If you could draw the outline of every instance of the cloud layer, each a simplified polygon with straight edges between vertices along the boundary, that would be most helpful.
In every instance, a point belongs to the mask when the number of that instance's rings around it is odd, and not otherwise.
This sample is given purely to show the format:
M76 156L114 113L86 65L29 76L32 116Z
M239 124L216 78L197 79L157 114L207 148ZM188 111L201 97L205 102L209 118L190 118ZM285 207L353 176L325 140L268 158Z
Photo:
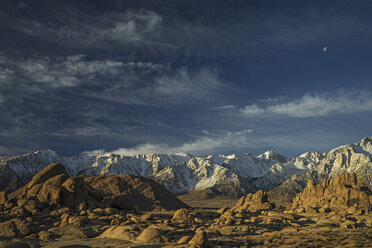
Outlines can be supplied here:
M147 143L138 145L132 148L120 148L116 150L111 151L110 153L132 156L139 154L159 153L162 154L173 154L181 152L185 152L194 154L198 155L202 155L210 153L221 152L227 147L230 149L239 149L243 148L252 147L252 145L249 141L249 134L253 131L249 129L242 130L233 132L220 132L216 133L204 132L208 134L191 141L182 144L177 146L171 146L168 144L159 144Z
M22 87L29 92L49 93L48 91L63 88L84 88L83 94L90 97L122 103L138 105L161 105L165 103L186 103L191 100L203 101L208 99L225 85L220 81L217 68L205 67L195 70L191 70L184 67L175 68L154 62L128 61L108 59L93 59L81 54L54 58L46 57L35 57L24 60L10 59L2 56L0 63L1 72L0 76L1 88L11 91L15 89L19 91ZM0 102L5 101L1 97Z
M22 21L17 23L11 27L23 33L37 38L42 37L51 42L57 42L62 39L65 41L65 45L79 47L84 46L103 47L112 42L123 45L138 45L138 43L144 43L153 42L158 39L161 31L162 21L162 17L153 11L141 9L137 10L129 10L125 12L108 12L98 17L86 15L78 12L74 13L69 10L62 8L60 12L54 13L53 21L46 22L41 19L30 18L26 15L22 16Z
M367 91L349 91L341 90L336 93L318 93L314 94L306 93L300 98L284 102L279 102L265 101L272 103L267 106L260 106L257 104L248 105L241 109L241 113L246 116L259 117L271 116L276 115L280 115L299 118L325 116L335 114L348 114L366 111L372 111L372 93Z

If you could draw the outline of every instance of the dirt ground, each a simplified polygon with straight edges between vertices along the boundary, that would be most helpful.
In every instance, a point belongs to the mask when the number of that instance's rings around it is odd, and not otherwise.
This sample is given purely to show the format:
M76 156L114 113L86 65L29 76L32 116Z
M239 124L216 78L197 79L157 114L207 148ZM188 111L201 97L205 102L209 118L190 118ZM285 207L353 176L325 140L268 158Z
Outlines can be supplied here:
M209 199L200 199L200 197L196 197L193 195L188 194L184 195L179 195L178 198L182 201L189 205L190 207L197 208L206 209L204 210L211 209L218 209L224 207L232 207L236 204L235 203L240 199L236 197L223 196L219 196Z

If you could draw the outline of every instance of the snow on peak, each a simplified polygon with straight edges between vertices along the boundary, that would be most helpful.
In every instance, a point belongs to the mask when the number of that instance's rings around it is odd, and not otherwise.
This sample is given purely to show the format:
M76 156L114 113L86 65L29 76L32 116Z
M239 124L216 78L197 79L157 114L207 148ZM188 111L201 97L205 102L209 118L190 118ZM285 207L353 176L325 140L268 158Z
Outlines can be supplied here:
M258 155L258 157L265 159L269 161L285 163L287 160L287 158L274 151L270 150L262 154Z
M364 153L371 157L372 157L372 137L367 137L363 139L358 143L356 144L362 151Z
M311 151L313 152L307 152L300 155L299 158L302 158L316 162L320 162L318 161L324 157L324 155L316 151Z
M358 144L360 144L362 146L368 145L372 144L372 137L366 137L362 139Z
M34 155L47 156L58 156L56 152L50 149L45 149L41 150L38 150L33 153Z
M70 157L61 157L52 150L42 150L18 156L6 157L0 157L0 164L11 169L22 179L27 180L50 163L57 162L65 164L70 175L74 176L84 174L102 175L107 174L130 174L148 177L153 179L175 193L183 193L193 189L203 189L217 185L240 185L267 190L279 185L294 175L304 174L308 171L315 171L329 174L333 171L341 171L349 161L360 161L350 165L357 170L357 164L362 162L366 170L372 167L372 138L368 137L355 144L338 147L332 150L326 155L316 152L307 152L295 158L288 159L274 151L267 151L259 156L255 156L249 153L224 155L195 156L189 153L163 154L146 154L131 156L107 153L102 150L98 150L94 152L86 152ZM353 160L343 159L352 156Z

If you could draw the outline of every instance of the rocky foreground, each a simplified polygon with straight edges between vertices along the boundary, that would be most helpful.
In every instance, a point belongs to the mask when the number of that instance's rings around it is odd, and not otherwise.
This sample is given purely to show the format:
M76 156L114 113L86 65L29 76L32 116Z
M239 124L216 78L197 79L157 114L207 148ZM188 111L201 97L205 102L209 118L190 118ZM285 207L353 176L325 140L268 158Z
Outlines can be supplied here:
M369 188L358 181L354 173L344 173L332 179L326 179L320 185L309 181L305 189L294 198L292 205L286 208L278 207L270 201L267 194L262 190L247 195L239 199L233 207L224 207L218 209L191 208L154 181L142 177L125 175L105 176L87 176L69 177L63 165L52 164L36 174L29 183L13 192L0 192L0 247L254 247L371 247L372 239L372 194Z

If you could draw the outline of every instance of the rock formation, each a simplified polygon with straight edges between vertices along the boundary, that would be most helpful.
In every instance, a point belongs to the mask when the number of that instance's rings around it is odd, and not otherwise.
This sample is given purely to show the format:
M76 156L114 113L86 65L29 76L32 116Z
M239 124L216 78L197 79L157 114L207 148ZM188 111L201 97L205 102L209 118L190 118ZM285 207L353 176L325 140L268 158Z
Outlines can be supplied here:
M250 193L246 196L240 198L236 204L232 209L234 211L238 212L241 210L247 210L251 212L254 212L260 210L266 210L275 208L275 204L269 201L267 193L261 190L260 190L255 193Z
M89 176L69 177L61 164L53 164L35 176L29 184L10 194L3 194L0 210L0 247L94 247L98 248L113 247L320 247L333 247L340 245L347 247L370 247L372 234L372 219L370 208L366 207L370 202L370 191L357 181L354 174L345 174L315 186L311 180L303 195L297 201L296 209L303 208L305 213L295 214L281 208L275 209L265 192L261 191L245 196L232 208L225 207L225 201L220 202L221 209L208 208L206 200L201 203L202 208L156 211L173 199L157 186L139 177L125 176ZM137 204L139 207L156 205L155 211L135 213L133 203L142 197L149 199ZM347 210L347 214L335 215L334 204L338 210L345 202L351 206ZM336 199L330 201L329 209L318 208L325 199ZM116 197L120 199L113 208ZM310 204L305 207L301 200ZM127 202L122 202L128 195Z
M67 191L64 200L69 207L81 210L81 209L101 207L112 207L120 209L129 210L135 209L138 213L138 210L149 211L156 208L161 209L161 208L169 210L189 207L179 200L171 193L163 187L150 179L138 176L128 175L103 175L101 176L80 176L68 179L63 185Z
M246 196L240 198L232 209L226 208L219 209L218 211L221 215L217 222L217 224L221 226L241 224L246 220L249 215L253 213L258 214L262 212L267 212L267 210L275 209L275 204L269 201L267 193L261 190L260 190L255 193L250 193Z
M307 212L329 212L331 211L337 214L349 213L354 214L367 214L372 212L372 194L368 187L362 183L357 181L357 176L353 173L342 173L341 175L337 175L332 179L326 179L320 184L314 185L313 180L309 180L303 192L298 194L293 200L292 208L296 213Z
M0 204L12 209L12 211L26 214L33 214L46 208L50 209L54 209L58 207L67 207L72 210L77 211L99 208L115 208L125 210L139 210L147 211L155 209L176 209L189 207L179 200L171 193L161 186L152 180L138 176L126 175L88 176L69 177L68 173L63 165L55 163L45 168L35 175L28 184L9 194L4 193L0 195Z

